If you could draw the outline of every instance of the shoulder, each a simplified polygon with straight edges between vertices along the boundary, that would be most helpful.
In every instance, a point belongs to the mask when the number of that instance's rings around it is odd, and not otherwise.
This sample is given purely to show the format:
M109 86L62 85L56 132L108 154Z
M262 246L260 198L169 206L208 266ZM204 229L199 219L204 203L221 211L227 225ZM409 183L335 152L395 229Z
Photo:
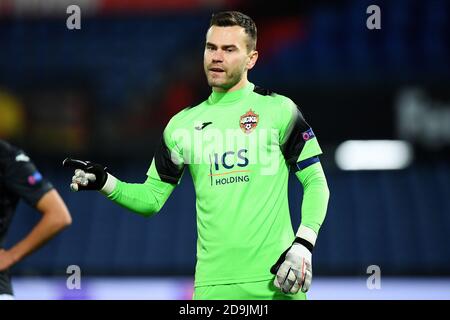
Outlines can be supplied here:
M267 107L275 119L283 122L291 118L300 110L294 101L290 98L284 95L255 85L255 87L253 91L258 97Z
M21 153L23 153L20 149L3 140L0 139L0 162L5 163L12 160Z
M274 104L275 107L291 109L289 108L296 108L296 104L293 101L293 100L286 96L268 89L255 85L253 92L260 97L270 103L270 102Z
M190 124L192 123L193 119L195 119L197 114L202 110L206 102L207 101L204 101L199 104L195 105L191 105L186 107L172 116L166 126L165 131L171 131L177 128L182 128L186 127Z
M12 170L17 173L22 170L28 170L28 168L34 169L34 165L28 155L21 149L3 140L0 140L0 169L8 171Z
M5 141L0 139L0 156L8 155L14 152L14 147L12 145Z

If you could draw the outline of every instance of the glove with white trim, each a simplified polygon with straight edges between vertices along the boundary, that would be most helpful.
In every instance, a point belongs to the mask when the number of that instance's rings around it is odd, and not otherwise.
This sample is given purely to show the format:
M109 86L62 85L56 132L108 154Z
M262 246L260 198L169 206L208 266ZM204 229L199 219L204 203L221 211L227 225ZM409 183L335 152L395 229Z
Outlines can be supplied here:
M276 264L271 269L272 274L275 274L274 285L284 293L288 293L295 294L301 289L302 292L307 292L310 287L312 279L312 265L311 261L312 255L311 251L306 247L302 243L304 239L297 238L294 242L280 257Z
M295 294L300 290L305 293L309 290L312 279L312 251L316 241L317 233L312 229L303 225L300 225L295 239L290 247L283 252L276 263L272 266L270 270L272 274L276 275L274 281L274 285L284 293L289 294Z
M70 186L71 190L75 192L83 190L100 190L104 187L108 177L107 168L99 164L88 161L77 160L77 159L66 158L63 162L63 166L69 168L75 169L75 173L73 177Z

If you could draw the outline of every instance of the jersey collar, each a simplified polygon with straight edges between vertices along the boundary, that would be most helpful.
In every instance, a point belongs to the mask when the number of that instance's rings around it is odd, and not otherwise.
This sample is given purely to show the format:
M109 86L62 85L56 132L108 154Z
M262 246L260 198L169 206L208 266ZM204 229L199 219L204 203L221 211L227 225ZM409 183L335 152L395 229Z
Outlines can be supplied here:
M208 101L211 104L226 104L236 102L242 99L248 95L248 94L254 90L254 84L250 82L248 82L244 87L238 90L230 92L220 92L212 91L211 95L209 96Z

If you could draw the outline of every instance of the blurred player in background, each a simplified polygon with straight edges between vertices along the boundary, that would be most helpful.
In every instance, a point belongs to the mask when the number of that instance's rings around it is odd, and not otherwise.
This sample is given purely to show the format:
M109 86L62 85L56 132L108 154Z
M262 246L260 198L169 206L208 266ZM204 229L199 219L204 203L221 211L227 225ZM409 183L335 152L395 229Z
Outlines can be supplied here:
M13 299L13 291L9 272L9 268L40 247L67 226L71 224L71 216L64 202L48 180L43 178L30 159L23 151L11 145L4 140L0 140L0 300ZM42 215L40 220L26 237L8 249L3 248L5 237L14 213L20 199L24 199L28 204L39 211Z
M148 171L146 181L140 184L126 183L111 175L104 166L87 161L66 159L63 164L76 170L71 183L72 190L98 190L119 205L147 217L159 211L180 180L185 167L189 169L195 186L198 236L194 299L305 299L312 280L312 253L320 227L326 215L329 193L326 179L318 157L322 152L314 133L293 101L286 97L258 87L247 80L247 71L253 68L258 58L256 47L257 29L252 19L240 12L223 12L213 15L206 36L204 55L204 70L212 92L207 100L196 106L188 107L172 117L165 129L161 141ZM294 172L304 188L301 225L294 235L290 218L287 190L289 171ZM269 161L265 161L258 153L268 151ZM231 144L223 143L235 139Z

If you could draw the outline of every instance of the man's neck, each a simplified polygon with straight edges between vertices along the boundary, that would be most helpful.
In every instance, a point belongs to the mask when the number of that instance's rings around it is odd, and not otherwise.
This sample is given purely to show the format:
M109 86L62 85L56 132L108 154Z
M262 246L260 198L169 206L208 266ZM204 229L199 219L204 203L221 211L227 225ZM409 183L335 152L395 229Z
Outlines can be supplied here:
M243 77L241 80L232 87L228 89L226 89L219 87L212 87L212 90L216 92L224 93L231 92L244 88L248 83L248 81L246 77Z
M211 94L208 99L209 103L214 104L230 104L235 103L245 97L250 92L254 89L254 85L250 82L246 81L242 87L234 86L232 92L231 90L223 91L215 91L214 88Z

